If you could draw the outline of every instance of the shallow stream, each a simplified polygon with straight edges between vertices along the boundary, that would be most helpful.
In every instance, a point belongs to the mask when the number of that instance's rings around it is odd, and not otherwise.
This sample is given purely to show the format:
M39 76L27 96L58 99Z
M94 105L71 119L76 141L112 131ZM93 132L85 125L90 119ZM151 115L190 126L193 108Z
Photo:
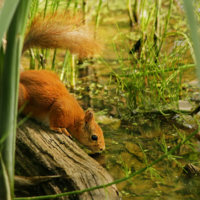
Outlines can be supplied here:
M145 159L150 164L164 154L160 144L164 136L168 150L174 147L181 142L181 138L180 134L187 136L195 130L196 126L187 128L172 115L165 117L161 114L157 115L153 113L145 115L137 115L131 119L121 121L121 118L126 111L121 109L120 105L126 103L126 99L123 95L116 92L117 82L114 77L110 78L111 72L106 66L101 63L95 63L95 67L90 65L77 71L77 83L75 93L76 97L84 109L92 108L97 114L97 118L104 132L106 145L106 150L101 154L93 157L101 164L105 167L115 180L122 178L131 174L146 166ZM199 151L200 149L200 144L195 137L190 141L197 146L194 146L195 152L187 145L183 145L179 150L173 154L177 156L177 161L166 158L154 166L152 171L149 170L134 177L127 181L122 182L117 185L123 200L142 199L200 199L199 186L200 188L200 177L190 178L183 174L183 166L189 163L196 164L194 165L200 167L199 161L200 157ZM198 82L196 78L196 73L194 67L184 71L182 82L189 83L192 89L191 95L199 95L197 87ZM113 52L111 53L112 45L108 46L108 54L104 58L114 70L118 67L116 58ZM145 153L145 157L141 150L140 144Z
M80 81L77 86L76 96L84 109L91 108L98 114L97 119L100 123L105 135L106 149L103 153L94 157L97 161L105 167L115 180L122 178L146 166L145 161L145 157L141 150L140 144L145 153L147 161L150 164L164 154L161 147L158 143L161 143L164 136L168 150L176 146L181 140L180 134L187 136L195 130L195 128L186 128L175 119L173 115L166 116L151 114L132 117L131 121L120 120L120 110L117 106L119 101L125 102L125 98L115 95L114 84L107 87L105 77L101 77L101 69L99 73L97 68L95 68L95 75L92 67L89 67L89 74L78 79ZM178 156L177 161L166 158L154 166L153 172L147 171L136 176L127 181L121 182L117 186L122 195L122 199L126 200L137 199L199 199L199 194L200 178L196 177L191 179L182 174L183 170L181 166L192 163L200 167L198 163L200 157L199 152L200 148L200 144L195 137L191 141L192 143L198 145L194 147L197 152L193 152L186 144L173 154ZM189 79L195 79L194 75L186 78ZM87 81L82 81L87 79Z

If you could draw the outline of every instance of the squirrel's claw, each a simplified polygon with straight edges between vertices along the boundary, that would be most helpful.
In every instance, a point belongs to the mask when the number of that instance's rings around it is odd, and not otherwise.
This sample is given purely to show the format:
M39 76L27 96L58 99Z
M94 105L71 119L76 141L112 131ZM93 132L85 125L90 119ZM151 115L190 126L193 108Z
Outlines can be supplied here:
M66 135L70 138L72 139L72 137L69 132L68 132L66 128L54 127L50 127L50 129L60 133L62 133Z
M63 133L69 137L71 140L72 138L72 137L70 133L68 132L66 128L60 128L62 133Z

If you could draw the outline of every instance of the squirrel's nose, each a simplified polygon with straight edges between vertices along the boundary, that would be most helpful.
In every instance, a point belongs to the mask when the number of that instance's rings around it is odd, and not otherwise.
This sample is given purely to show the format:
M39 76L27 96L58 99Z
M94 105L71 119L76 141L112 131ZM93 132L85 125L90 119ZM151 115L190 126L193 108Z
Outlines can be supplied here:
M104 151L105 150L105 146L104 145L101 149L100 147L100 151Z

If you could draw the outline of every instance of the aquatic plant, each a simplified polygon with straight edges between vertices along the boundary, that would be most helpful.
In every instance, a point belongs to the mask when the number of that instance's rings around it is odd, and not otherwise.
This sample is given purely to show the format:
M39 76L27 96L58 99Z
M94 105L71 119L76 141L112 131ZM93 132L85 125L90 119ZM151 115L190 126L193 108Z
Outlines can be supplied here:
M169 22L171 13L172 6L174 6L171 0L169 3L168 12L166 13L167 17L163 27L162 28L162 33L160 33L160 25L161 21L159 15L161 7L161 1L155 1L155 4L150 5L152 8L150 13L144 14L145 8L145 0L142 4L142 14L140 18L141 22L141 37L131 50L128 59L131 63L129 64L123 58L122 50L118 50L115 44L115 40L113 40L113 45L118 58L120 72L114 72L118 81L118 89L123 91L124 89L127 99L127 108L132 112L136 113L153 111L160 111L163 115L167 109L178 110L178 100L180 99L182 75L185 68L194 67L194 65L186 65L182 62L188 51L190 49L192 54L191 42L183 32L177 31L172 32L168 31ZM126 43L126 37L120 30L118 26L119 36L122 41L123 41L122 48L129 50L128 46ZM173 35L174 45L172 51L168 52L166 40ZM150 29L149 24L156 24ZM181 35L183 38L179 39Z

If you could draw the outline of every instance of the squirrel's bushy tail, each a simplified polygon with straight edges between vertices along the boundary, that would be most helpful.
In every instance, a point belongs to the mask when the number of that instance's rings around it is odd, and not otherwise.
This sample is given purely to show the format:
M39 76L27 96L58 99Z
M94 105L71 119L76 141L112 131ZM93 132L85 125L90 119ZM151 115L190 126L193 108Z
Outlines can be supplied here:
M73 54L78 54L80 58L93 56L94 55L100 53L102 49L102 45L98 41L94 39L93 33L89 30L87 28L83 23L82 16L79 14L73 16L69 13L56 13L52 15L48 15L44 18L41 16L39 16L34 19L28 32L26 35L24 43L23 52L28 49L32 47L51 48L60 48L67 49Z

